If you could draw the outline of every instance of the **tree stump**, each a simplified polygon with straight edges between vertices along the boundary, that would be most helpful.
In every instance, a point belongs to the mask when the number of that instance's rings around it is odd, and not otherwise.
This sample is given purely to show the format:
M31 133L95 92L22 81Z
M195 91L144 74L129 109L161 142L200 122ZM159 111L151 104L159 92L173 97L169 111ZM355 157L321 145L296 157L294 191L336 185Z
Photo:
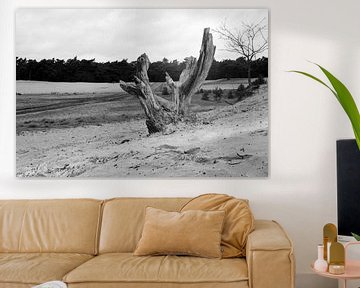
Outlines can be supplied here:
M205 28L204 30L199 59L192 57L185 58L186 64L186 68L182 71L178 83L175 83L166 71L166 82L171 91L171 102L159 96L155 95L151 88L147 72L149 68L150 62L148 57L145 53L138 57L136 67L135 83L127 83L120 81L121 88L128 93L137 97L147 117L146 123L149 134L160 132L164 132L169 124L175 124L189 113L189 107L191 103L191 99L195 92L200 89L207 76L213 61L216 48L213 44L213 39L209 28Z

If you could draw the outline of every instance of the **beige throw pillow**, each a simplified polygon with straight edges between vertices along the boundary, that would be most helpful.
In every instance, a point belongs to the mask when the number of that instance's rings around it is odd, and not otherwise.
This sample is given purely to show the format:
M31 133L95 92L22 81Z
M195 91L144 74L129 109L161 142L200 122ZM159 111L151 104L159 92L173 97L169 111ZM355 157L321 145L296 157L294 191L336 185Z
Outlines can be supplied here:
M196 210L215 211L221 210L226 212L223 228L221 246L223 251L222 258L242 257L246 256L246 245L248 234L254 230L254 218L249 206L247 200L237 199L231 196L223 194L203 194L189 201L180 211Z
M225 213L224 211L205 211L193 210L182 212L169 212L150 207L146 208L145 220L141 237L133 254L138 256L153 255L189 255L210 258L221 258L221 250L220 246L221 240L221 235Z

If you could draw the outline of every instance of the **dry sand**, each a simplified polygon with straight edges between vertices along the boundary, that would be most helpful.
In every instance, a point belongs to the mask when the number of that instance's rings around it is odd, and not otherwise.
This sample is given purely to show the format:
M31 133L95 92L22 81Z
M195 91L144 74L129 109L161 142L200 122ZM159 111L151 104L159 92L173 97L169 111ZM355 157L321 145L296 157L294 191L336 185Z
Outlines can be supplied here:
M117 83L88 83L78 82L74 83L64 82L57 82L35 81L26 81L18 80L16 84L16 92L23 94L53 94L76 93L113 93L117 92L121 89Z
M148 136L143 113L135 98L129 95L118 95L115 100L112 94L96 94L97 97L105 97L103 102L91 102L76 106L61 106L50 113L47 109L31 111L17 116L17 177L36 177L40 176L53 177L136 177L144 176L155 177L180 177L184 176L195 177L266 177L268 173L268 94L267 85L263 85L256 94L234 105L229 105L225 103L215 104L211 101L202 101L199 94L194 96L192 109L198 112L196 120L190 123L181 123L178 128L168 135L156 134ZM17 107L27 107L29 95L25 95L17 102ZM64 120L68 121L63 125L55 125ZM62 105L66 102L58 100ZM94 121L90 122L92 116Z
M67 94L79 93L77 94L90 93L96 94L103 93L117 93L122 90L117 83L92 83L76 82L72 83L66 82L57 82L35 81L28 81L18 80L16 87L16 92L22 94L62 94L69 93ZM237 89L240 83L247 84L247 79L233 78L230 79L206 80L202 86L203 89L215 89L216 87L220 87L223 89Z

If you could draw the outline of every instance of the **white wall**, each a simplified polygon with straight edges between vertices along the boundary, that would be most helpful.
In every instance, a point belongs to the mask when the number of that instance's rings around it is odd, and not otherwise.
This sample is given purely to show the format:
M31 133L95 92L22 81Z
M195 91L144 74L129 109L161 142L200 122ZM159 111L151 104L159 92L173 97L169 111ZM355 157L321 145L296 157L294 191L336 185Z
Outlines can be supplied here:
M294 242L297 260L298 287L325 287L320 278L311 274L309 265L316 255L316 246L321 240L321 228L327 222L336 222L336 178L335 145L336 139L353 137L346 117L332 95L323 88L307 79L284 71L291 69L317 70L305 60L315 61L322 64L344 81L360 103L360 80L359 76L360 60L359 14L360 8L360 0L337 1L319 0L300 0L296 1L282 0L247 0L199 1L183 0L179 1L119 0L1 0L0 5L0 47L0 198L57 198L84 197L105 198L119 196L192 196L208 192L226 193L250 199L256 217L278 220L287 230ZM270 148L270 177L266 179L152 179L146 180L140 179L40 180L23 180L15 178L15 92L14 11L18 7L194 7L265 7L270 9L271 37L271 55ZM332 281L327 287L334 286Z

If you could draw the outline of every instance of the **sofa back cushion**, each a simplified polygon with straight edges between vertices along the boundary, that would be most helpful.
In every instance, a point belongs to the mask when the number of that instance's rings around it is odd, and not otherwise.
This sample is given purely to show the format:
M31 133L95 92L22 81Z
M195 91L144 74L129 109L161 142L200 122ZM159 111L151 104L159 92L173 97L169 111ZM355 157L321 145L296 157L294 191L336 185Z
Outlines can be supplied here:
M87 199L67 199L65 200L0 200L0 253L9 252L24 252L28 253L49 252L97 254L97 241L101 212L102 201Z
M129 253L134 251L141 236L144 222L145 210L148 206L169 211L179 211L183 205L189 201L189 198L117 198L105 201L103 209L102 223L101 227L99 247L99 253L108 253L125 252Z
M223 253L222 258L242 257L246 257L246 244L248 235L254 230L254 218L249 205L249 201L247 200L236 199L235 197L224 194L203 194L189 201L181 210L182 211L196 210L215 211L222 210L226 212L223 231L222 230L221 244Z

